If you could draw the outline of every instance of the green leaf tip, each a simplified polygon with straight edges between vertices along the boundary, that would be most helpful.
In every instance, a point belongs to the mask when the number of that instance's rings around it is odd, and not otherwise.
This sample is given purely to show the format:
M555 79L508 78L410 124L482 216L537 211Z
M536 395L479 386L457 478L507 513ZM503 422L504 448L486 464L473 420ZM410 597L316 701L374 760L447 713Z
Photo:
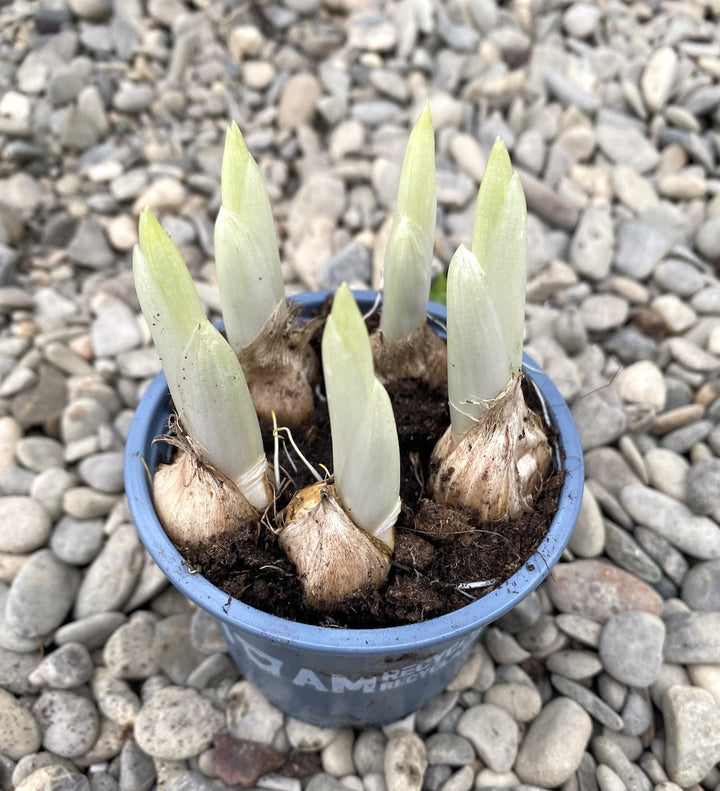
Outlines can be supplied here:
M221 193L222 205L227 209L239 214L243 208L243 191L242 184L248 164L247 160L250 156L242 134L234 120L226 132L221 169Z
M527 211L524 193L518 174L513 171L507 148L501 139L497 138L492 148L478 194L475 214L471 249L487 279L487 288L503 329L504 346L510 356L513 371L519 372L521 367L527 260Z
M221 187L222 205L215 223L215 256L222 311L228 338L233 349L237 352L255 339L274 312L284 302L284 285L272 209L262 173L249 151L238 126L233 122L227 130L221 172Z
M385 255L383 278L383 310L381 314L380 328L384 335L393 340L403 340L425 322L434 244L437 206L434 133L429 104L425 104L409 136L401 171L394 220Z
M332 347L335 361L344 360L345 375L353 379L366 391L374 380L373 364L367 329L358 305L347 283L343 283L336 291L333 300L331 311L326 324L322 345L324 367L334 368L328 349Z
M179 250L150 208L144 208L139 217L138 243L133 254L133 273L136 290L141 307L162 357L167 351L159 337L165 333L159 328L163 325L177 327L180 332L188 332L187 328L205 319L205 313L189 271Z
M483 263L484 252L488 245L492 227L498 220L504 209L506 192L513 173L508 150L503 140L499 136L495 141L488 159L478 194L474 219L473 236L471 249L481 263Z
M406 215L423 228L428 224L431 216L434 233L436 195L435 172L435 139L429 103L426 103L410 133L402 165L396 205L396 216Z

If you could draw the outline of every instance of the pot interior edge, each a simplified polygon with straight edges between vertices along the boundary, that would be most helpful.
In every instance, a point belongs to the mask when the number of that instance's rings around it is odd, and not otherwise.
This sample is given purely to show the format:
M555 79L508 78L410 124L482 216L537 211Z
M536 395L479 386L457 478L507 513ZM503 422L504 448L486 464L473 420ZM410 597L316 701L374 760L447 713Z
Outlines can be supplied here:
M335 629L292 622L253 608L228 596L200 575L189 573L185 562L163 530L153 510L149 472L155 470L163 445L152 440L166 430L169 395L164 374L159 373L148 388L131 426L126 445L125 473L128 504L139 534L150 554L175 587L198 605L229 626L286 645L294 645L301 650L352 650L369 655L429 645L477 630L501 617L540 584L560 557L570 537L580 508L584 480L583 457L578 434L568 408L556 387L531 358L524 354L524 366L541 391L553 423L560 433L565 481L560 492L558 508L548 534L523 567L497 589L457 611L421 623L376 629ZM292 297L305 306L320 306L330 291ZM353 292L361 309L367 311L375 304L376 292ZM445 308L430 302L428 312L444 323Z

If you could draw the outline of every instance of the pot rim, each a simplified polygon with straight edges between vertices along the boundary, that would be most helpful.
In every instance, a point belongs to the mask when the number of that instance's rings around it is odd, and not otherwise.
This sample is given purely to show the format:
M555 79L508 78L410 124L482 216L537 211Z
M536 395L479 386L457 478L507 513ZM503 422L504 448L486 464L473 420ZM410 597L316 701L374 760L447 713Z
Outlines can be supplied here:
M350 651L370 655L402 650L411 651L459 636L493 622L510 610L542 582L559 559L571 536L581 505L584 481L583 455L578 433L567 405L554 384L528 355L523 354L523 368L540 390L553 425L557 428L563 457L558 460L566 474L558 499L558 508L544 539L522 568L492 592L456 611L418 623L372 629L345 629L311 625L290 621L254 608L230 597L199 574L189 572L185 561L165 533L154 511L146 456L152 455L152 439L160 433L168 412L169 394L164 372L157 374L139 403L127 437L124 468L126 492L129 508L140 537L153 559L175 587L195 603L228 625L253 635L302 650ZM328 290L295 295L291 299L304 305L323 302L333 292ZM443 327L447 316L445 306L429 302L428 317ZM371 306L377 301L377 291L352 291L358 303Z

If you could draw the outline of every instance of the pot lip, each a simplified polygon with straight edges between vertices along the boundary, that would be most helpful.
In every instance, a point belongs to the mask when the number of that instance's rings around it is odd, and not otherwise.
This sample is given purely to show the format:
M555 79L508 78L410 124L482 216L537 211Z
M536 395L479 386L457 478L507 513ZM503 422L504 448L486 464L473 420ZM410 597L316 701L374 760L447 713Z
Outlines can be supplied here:
M546 536L524 566L498 588L459 610L416 624L370 629L338 629L293 622L254 608L230 597L200 575L188 572L185 562L163 530L154 511L145 456L167 413L169 393L162 370L152 381L138 405L126 442L124 473L128 505L140 537L153 559L176 588L231 629L235 628L255 637L303 650L353 651L371 655L389 651L414 650L456 638L489 624L508 612L543 581L560 557L571 536L581 505L584 481L583 455L578 433L567 405L554 384L528 355L523 354L523 368L541 391L552 422L558 430L564 457L561 461L566 475L559 497L558 508ZM301 294L290 298L302 304L319 304L333 292L328 290ZM430 302L427 311L435 322L444 326L447 314L444 306ZM377 299L377 291L353 291L358 302L373 305Z

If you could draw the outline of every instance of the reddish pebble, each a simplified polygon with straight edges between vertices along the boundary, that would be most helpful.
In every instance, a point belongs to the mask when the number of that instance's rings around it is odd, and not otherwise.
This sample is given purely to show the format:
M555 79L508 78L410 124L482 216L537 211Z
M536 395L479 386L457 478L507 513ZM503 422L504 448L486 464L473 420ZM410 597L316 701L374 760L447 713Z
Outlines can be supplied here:
M582 615L598 622L603 623L617 613L628 611L643 611L658 615L661 609L662 599L650 586L632 574L603 562L595 560L579 560L569 563L558 564L553 570L546 583L548 592L556 608L562 612Z

